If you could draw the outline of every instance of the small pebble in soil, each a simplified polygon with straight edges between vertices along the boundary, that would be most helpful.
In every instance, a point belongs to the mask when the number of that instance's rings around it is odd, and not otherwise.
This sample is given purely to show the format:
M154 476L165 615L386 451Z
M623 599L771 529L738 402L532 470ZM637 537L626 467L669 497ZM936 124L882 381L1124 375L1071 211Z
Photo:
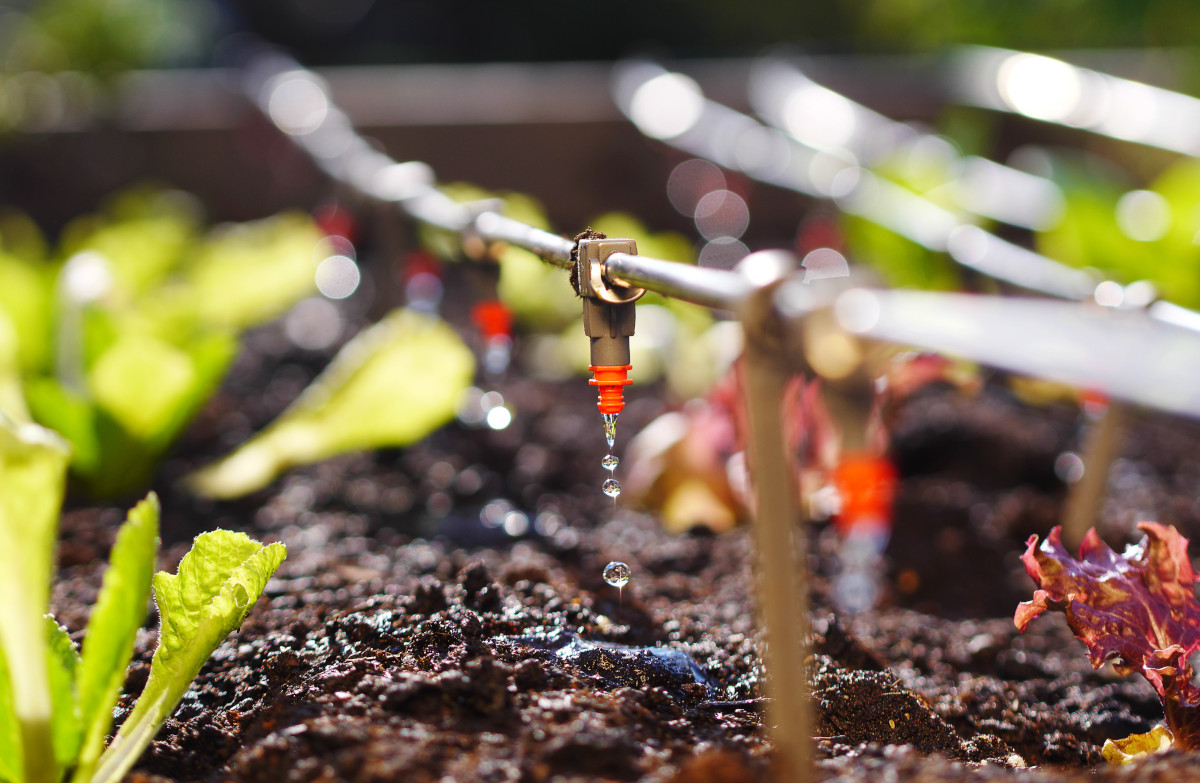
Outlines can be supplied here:
M619 466L619 458L612 454L608 454L602 458L602 466L609 471L613 471Z
M613 478L609 478L602 483L602 490L605 495L615 499L621 492L621 487L619 482Z
M612 561L606 565L602 573L603 578L608 585L622 589L629 581L631 577L631 570L629 566L623 562L617 561Z

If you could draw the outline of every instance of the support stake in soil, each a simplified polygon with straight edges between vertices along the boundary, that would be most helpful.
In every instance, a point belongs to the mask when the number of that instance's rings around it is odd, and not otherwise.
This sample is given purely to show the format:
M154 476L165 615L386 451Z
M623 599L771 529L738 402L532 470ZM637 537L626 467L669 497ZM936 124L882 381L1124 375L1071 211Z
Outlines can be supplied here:
M740 314L746 336L744 350L747 410L750 427L750 462L756 499L755 526L759 579L759 610L765 624L765 648L763 652L767 689L766 721L780 765L780 780L800 781L809 779L812 765L812 710L805 672L808 615L803 538L793 533L801 515L784 440L781 406L788 375L771 300L774 287L795 264L790 254L769 251L748 256L740 267L758 288L745 299Z
M1104 500L1110 469L1120 451L1132 414L1129 404L1111 399L1100 419L1089 428L1081 455L1084 467L1083 475L1071 488L1063 510L1063 541L1070 548L1076 547L1081 543L1088 528L1096 524Z

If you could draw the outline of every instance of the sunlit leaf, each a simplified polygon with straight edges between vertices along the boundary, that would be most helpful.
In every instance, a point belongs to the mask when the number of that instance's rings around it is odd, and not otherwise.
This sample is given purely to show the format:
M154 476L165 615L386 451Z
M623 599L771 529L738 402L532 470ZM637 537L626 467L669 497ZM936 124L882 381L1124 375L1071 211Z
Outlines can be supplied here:
M20 724L16 713L8 669L2 649L0 649L0 781L10 781L14 783L23 783L23 754L21 744Z
M79 711L83 735L76 773L78 780L89 777L99 758L112 725L112 711L119 697L129 662L132 656L136 633L145 619L157 549L159 506L157 496L152 493L131 510L116 539L98 599L90 617L84 640L78 679Z
M72 222L63 233L62 248L67 257L85 251L96 252L108 262L114 279L114 298L136 298L157 285L181 262L188 247L195 241L198 228L198 208L192 198L177 191L135 190L121 193L108 206L106 215L89 215Z
M1063 611L1074 635L1086 644L1093 669L1109 663L1119 675L1140 674L1149 682L1160 698L1174 746L1182 750L1200 749L1200 691L1195 664L1200 646L1200 606L1195 595L1196 576L1188 556L1188 541L1172 526L1143 521L1137 526L1146 536L1119 556L1091 528L1083 539L1077 560L1062 545L1060 527L1055 527L1038 547L1038 535L1031 536L1021 560L1037 587L1031 599L1018 605L1013 622L1022 633L1031 621L1046 611Z
M161 572L153 576L153 589L161 620L159 641L144 690L108 749L102 755L92 783L115 783L123 777L173 710L212 653L231 631L240 626L272 575L286 556L286 548L277 542L266 547L243 534L220 530L198 536L191 550L184 556L175 575Z
M29 416L21 386L21 376L19 364L17 335L11 320L4 311L0 310L0 410L14 420L23 421L28 420Z
M52 378L33 378L26 383L26 394L32 416L34 420L53 430L70 442L72 449L72 470L87 476L99 470L102 458L96 424L96 410L87 396L82 392L70 390Z
M272 319L315 290L314 273L319 258L315 258L321 237L318 227L308 216L298 213L288 213L261 221L217 227L203 242L196 257L189 265L179 284L168 291L168 295L186 299L201 323L240 330Z
M53 742L51 680L47 665L47 647L44 615L48 606L54 545L69 453L66 444L57 435L34 424L16 425L0 414L0 644L11 678L13 703L21 728L26 781L52 780L55 774Z
M228 499L260 489L290 467L316 462L347 451L407 445L421 439L453 418L460 395L470 384L474 371L474 358L470 350L445 322L407 310L397 310L344 346L330 365L276 421L225 459L191 476L190 485L200 494Z
M101 356L89 372L88 385L96 404L107 412L131 434L141 438L150 438L171 418L174 410L185 403L195 382L195 368L187 354L164 342L145 336L133 336L119 342Z
M15 338L20 367L27 372L34 371L45 366L49 360L51 352L51 309L53 286L52 268L47 265L0 251L0 311L0 315L6 316Z
M53 742L56 762L60 768L69 767L77 757L82 739L79 705L75 688L79 657L78 651L66 631L50 616L46 614L44 618L48 652L47 665L53 710L52 720Z

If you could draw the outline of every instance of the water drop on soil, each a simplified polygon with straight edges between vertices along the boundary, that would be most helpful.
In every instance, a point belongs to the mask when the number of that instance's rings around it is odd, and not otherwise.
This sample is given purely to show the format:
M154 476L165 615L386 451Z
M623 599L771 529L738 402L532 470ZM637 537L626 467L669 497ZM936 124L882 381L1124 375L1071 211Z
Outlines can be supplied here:
M610 471L614 471L619 464L619 458L611 454L607 454L602 460L603 467Z
M605 566L602 575L606 583L619 589L626 585L631 577L631 570L629 566L623 562L617 561L612 561Z
M619 482L616 479L610 478L603 482L602 486L602 490L606 495L615 499L621 492L621 487Z

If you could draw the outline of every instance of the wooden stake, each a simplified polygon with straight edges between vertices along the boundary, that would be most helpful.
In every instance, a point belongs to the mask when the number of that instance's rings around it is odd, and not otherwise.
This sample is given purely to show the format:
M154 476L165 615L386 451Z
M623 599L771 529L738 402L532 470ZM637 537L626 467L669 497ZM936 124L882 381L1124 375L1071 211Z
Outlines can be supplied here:
M1091 425L1087 434L1081 457L1084 467L1084 474L1070 489L1065 505L1062 524L1062 537L1064 544L1070 548L1078 547L1088 528L1094 526L1101 510L1111 466L1119 454L1131 416L1130 407L1125 403L1112 400L1100 420Z
M764 657L767 696L766 722L780 765L780 781L805 781L811 778L813 722L805 668L808 619L805 544L803 536L793 534L802 519L784 439L781 409L787 375L786 364L780 353L767 350L752 337L758 332L748 324L745 356L746 404L750 427L750 464L756 496L755 529L759 568L759 610L766 627Z

